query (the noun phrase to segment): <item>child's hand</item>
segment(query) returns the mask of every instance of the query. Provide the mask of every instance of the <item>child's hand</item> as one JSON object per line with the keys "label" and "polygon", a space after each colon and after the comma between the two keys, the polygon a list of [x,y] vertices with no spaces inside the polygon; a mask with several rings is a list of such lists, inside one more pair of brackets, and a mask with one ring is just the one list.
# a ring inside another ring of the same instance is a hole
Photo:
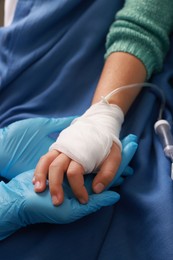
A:
{"label": "child's hand", "polygon": [[[84,185],[84,176],[83,178],[84,171],[81,165],[78,164],[70,159],[65,155],[54,150],[52,150],[40,159],[35,171],[34,184],[36,185],[35,189],[37,192],[41,192],[45,190],[47,177],[49,178],[49,187],[51,195],[57,197],[58,195],[60,199],[59,203],[54,203],[54,198],[52,199],[54,204],[58,204],[62,203],[64,197],[64,193],[62,184],[64,177],[65,171],[69,172],[68,171],[68,166],[71,166],[71,176],[67,175],[68,180],[70,180],[70,184],[72,188],[75,195],[79,200],[82,204],[81,197],[88,200],[88,194],[85,186]],[[95,185],[99,183],[103,183],[105,190],[109,186],[113,186],[120,182],[121,178],[120,176],[123,174],[132,158],[137,148],[137,139],[135,135],[130,135],[122,140],[122,161],[121,158],[119,149],[114,143],[110,154],[101,166],[100,170],[94,179],[92,185],[94,190]],[[120,160],[121,161],[120,168],[119,166]],[[59,176],[57,175],[57,171],[59,172]],[[38,186],[35,184],[38,182]]]}
{"label": "child's hand", "polygon": [[83,204],[88,203],[88,194],[84,184],[84,174],[99,171],[93,182],[93,190],[96,194],[102,192],[110,183],[113,179],[121,161],[121,143],[119,139],[119,134],[124,117],[122,110],[116,105],[109,104],[104,101],[100,101],[92,106],[81,116],[73,121],[72,124],[61,132],[56,142],[50,147],[50,151],[40,159],[35,171],[33,183],[34,183],[36,192],[42,192],[46,186],[46,179],[49,178],[49,186],[53,204],[58,205],[62,203],[64,198],[62,185],[65,173],[75,196]]}
{"label": "child's hand", "polygon": [[[40,192],[44,191],[46,187],[46,183],[47,177],[49,180],[49,187],[52,198],[53,205],[58,205],[62,203],[64,199],[64,193],[62,185],[64,178],[65,172],[70,185],[76,198],[83,204],[88,203],[88,194],[85,186],[84,185],[84,176],[85,172],[83,167],[78,163],[72,160],[66,155],[55,150],[51,150],[40,159],[35,171],[34,176],[33,183],[35,186],[35,191]],[[110,154],[108,156],[101,166],[95,178],[94,178],[92,186],[95,193],[99,193],[105,189],[111,182],[115,176],[120,164],[121,160],[121,152],[119,147],[114,143],[112,146]]]}

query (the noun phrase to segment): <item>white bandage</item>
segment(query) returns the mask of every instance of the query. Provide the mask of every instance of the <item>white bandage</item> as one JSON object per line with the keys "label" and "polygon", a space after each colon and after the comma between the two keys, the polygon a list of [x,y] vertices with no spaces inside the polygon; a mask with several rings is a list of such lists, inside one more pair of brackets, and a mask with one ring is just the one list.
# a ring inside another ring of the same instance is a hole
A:
{"label": "white bandage", "polygon": [[49,150],[55,149],[65,154],[73,160],[77,162],[82,165],[86,173],[92,172],[97,169],[110,152],[113,142],[117,143],[121,150],[121,143],[119,139],[119,135],[124,118],[123,112],[118,106],[114,105],[102,101],[93,105],[80,117],[74,120],[73,121],[70,126],[63,130],[60,134],[55,143],[52,144]]}

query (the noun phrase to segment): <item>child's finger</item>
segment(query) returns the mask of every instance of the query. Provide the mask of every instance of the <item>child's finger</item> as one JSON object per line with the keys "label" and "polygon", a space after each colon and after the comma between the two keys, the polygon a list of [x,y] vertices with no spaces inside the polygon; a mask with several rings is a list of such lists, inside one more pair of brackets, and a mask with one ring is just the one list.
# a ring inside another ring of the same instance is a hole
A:
{"label": "child's finger", "polygon": [[99,193],[103,191],[111,182],[113,180],[118,169],[121,161],[121,152],[119,147],[114,143],[111,149],[111,152],[103,163],[98,173],[94,179],[92,187],[93,187],[94,192]]}
{"label": "child's finger", "polygon": [[55,205],[59,205],[63,202],[64,198],[64,193],[62,185],[64,179],[64,175],[67,170],[68,167],[71,160],[69,157],[62,153],[51,163],[51,164],[49,168],[49,188],[52,199],[52,203]]}
{"label": "child's finger", "polygon": [[59,154],[59,152],[55,150],[53,150],[49,152],[48,153],[41,157],[38,163],[34,172],[33,182],[35,191],[37,192],[41,192],[45,190],[46,186],[46,182],[48,173],[49,167],[52,162]]}
{"label": "child's finger", "polygon": [[67,177],[70,185],[76,198],[81,202],[79,203],[86,204],[88,201],[88,194],[85,186],[84,185],[84,179],[83,175],[84,173],[84,169],[81,165],[74,161],[71,161],[71,162],[68,168],[67,173]]}

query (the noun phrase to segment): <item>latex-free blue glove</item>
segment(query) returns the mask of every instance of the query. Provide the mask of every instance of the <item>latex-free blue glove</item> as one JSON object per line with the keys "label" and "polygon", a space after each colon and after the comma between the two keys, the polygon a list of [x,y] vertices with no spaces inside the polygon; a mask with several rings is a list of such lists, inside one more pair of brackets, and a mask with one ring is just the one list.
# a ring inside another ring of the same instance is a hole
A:
{"label": "latex-free blue glove", "polygon": [[[7,127],[0,129],[0,176],[4,177],[9,180],[21,173],[35,168],[41,156],[47,152],[50,146],[56,139],[60,131],[69,126],[72,121],[75,117],[68,117],[66,118],[34,118],[22,120],[11,124]],[[136,136],[130,135],[122,141],[122,145],[132,141],[136,142]],[[132,171],[128,166],[127,169],[122,172],[122,176],[130,175]],[[122,183],[123,179],[122,177],[114,179],[114,186],[116,181],[118,185]]]}
{"label": "latex-free blue glove", "polygon": [[122,158],[121,163],[115,177],[111,183],[107,186],[107,190],[108,189],[111,187],[117,186],[121,184],[124,180],[124,178],[133,174],[133,169],[128,165],[131,160],[133,157],[136,150],[138,146],[137,141],[137,136],[132,134],[130,134],[124,138],[121,142],[122,142]]}
{"label": "latex-free blue glove", "polygon": [[49,147],[56,139],[57,135],[53,138],[50,137],[52,133],[56,132],[58,133],[68,126],[75,117],[68,117],[66,118],[35,118],[22,120],[11,124],[7,127],[0,129],[0,176],[10,179],[14,177],[20,173],[34,168],[43,154],[47,153]]}
{"label": "latex-free blue glove", "polygon": [[[93,174],[85,175],[85,185],[89,194],[89,202],[85,205],[79,203],[75,198],[66,180],[64,180],[63,185],[65,197],[63,204],[57,207],[53,206],[48,186],[44,192],[40,193],[35,193],[32,184],[33,170],[26,172],[19,175],[13,179],[7,184],[3,182],[0,183],[0,240],[5,238],[20,228],[27,225],[37,223],[51,223],[62,224],[69,223],[98,210],[102,207],[111,205],[117,202],[120,197],[118,193],[111,191],[105,191],[99,194],[94,194],[92,190],[92,183],[94,176]],[[124,139],[123,144],[122,161],[118,171],[117,176],[120,176],[129,163],[137,148],[136,140],[135,136],[131,135]],[[113,186],[117,183],[116,179],[120,177],[116,177],[112,183]]]}
{"label": "latex-free blue glove", "polygon": [[[111,205],[118,201],[120,197],[118,193],[111,191],[106,191],[100,194],[96,194],[90,193],[89,197],[89,201],[87,205],[80,204],[73,194],[66,180],[63,183],[64,195],[64,202],[59,206],[53,206],[50,194],[48,187],[43,193],[35,193],[33,189],[32,179],[33,175],[33,170],[26,172],[19,175],[13,179],[7,184],[3,182],[0,183],[0,240],[4,239],[20,228],[27,225],[37,223],[50,223],[63,224],[72,222],[80,218],[98,210],[102,207],[105,206]],[[85,184],[87,188],[91,191],[92,177],[88,175],[85,179]]]}

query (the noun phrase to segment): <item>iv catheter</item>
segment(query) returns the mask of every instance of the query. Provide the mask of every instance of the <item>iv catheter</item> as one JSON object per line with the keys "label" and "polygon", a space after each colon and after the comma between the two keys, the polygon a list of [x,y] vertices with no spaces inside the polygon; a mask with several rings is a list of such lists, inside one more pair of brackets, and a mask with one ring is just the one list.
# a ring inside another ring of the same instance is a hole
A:
{"label": "iv catheter", "polygon": [[164,93],[158,86],[151,83],[136,83],[138,84],[134,84],[123,86],[114,90],[104,97],[101,98],[106,102],[109,103],[108,101],[111,96],[114,95],[119,92],[127,89],[132,88],[138,87],[139,88],[148,87],[150,88],[159,94],[161,98],[161,103],[159,111],[158,119],[154,125],[155,132],[159,137],[161,143],[163,147],[166,158],[167,156],[171,161],[171,178],[173,181],[173,136],[171,132],[171,127],[168,121],[163,119],[163,113],[165,106],[166,102]]}

